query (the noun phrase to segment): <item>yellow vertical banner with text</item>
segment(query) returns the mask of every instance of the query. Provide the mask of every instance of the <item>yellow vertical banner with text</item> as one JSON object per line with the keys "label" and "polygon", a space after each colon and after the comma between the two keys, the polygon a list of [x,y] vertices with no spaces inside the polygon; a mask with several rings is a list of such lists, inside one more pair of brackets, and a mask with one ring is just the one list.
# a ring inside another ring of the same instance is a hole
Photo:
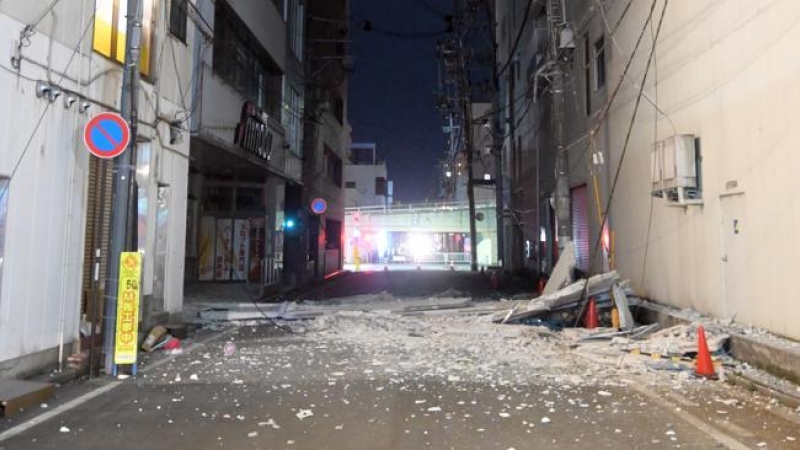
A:
{"label": "yellow vertical banner with text", "polygon": [[114,364],[135,364],[137,359],[138,341],[139,300],[140,296],[141,254],[137,252],[122,252],[120,259],[119,281],[117,303],[116,332],[114,359]]}

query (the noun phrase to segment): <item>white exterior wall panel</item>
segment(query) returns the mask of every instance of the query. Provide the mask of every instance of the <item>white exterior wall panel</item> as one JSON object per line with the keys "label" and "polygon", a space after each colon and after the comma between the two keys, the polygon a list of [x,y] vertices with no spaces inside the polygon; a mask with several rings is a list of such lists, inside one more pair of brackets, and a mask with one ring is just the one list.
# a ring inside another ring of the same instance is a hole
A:
{"label": "white exterior wall panel", "polygon": [[[64,357],[72,352],[71,343],[77,339],[81,304],[89,155],[83,141],[83,126],[93,114],[119,106],[121,66],[92,52],[91,16],[95,2],[85,1],[84,13],[72,3],[60,3],[40,23],[28,46],[22,49],[21,77],[9,72],[8,57],[0,65],[0,90],[3,94],[0,111],[0,176],[9,176],[20,161],[10,185],[2,286],[0,297],[0,377],[9,377],[37,367],[17,358],[33,357],[64,344]],[[175,260],[169,261],[164,303],[166,311],[177,312],[182,308],[183,264],[189,136],[185,132],[181,143],[169,144],[169,128],[163,121],[185,116],[178,85],[189,86],[191,73],[191,54],[185,45],[174,40],[174,50],[158,47],[174,38],[166,37],[164,21],[158,21],[152,54],[163,56],[151,66],[155,76],[141,83],[139,140],[149,141],[151,146],[151,184],[164,183],[171,187],[171,224],[169,228],[169,253]],[[38,2],[4,1],[0,7],[0,41],[10,50],[25,25],[41,13],[43,7]],[[94,103],[86,115],[79,114],[75,105],[68,110],[63,107],[63,96],[50,105],[37,132],[34,128],[48,102],[35,96],[35,80],[48,80],[47,61],[50,65],[50,80],[63,88],[80,92]],[[154,252],[153,229],[148,229],[143,293],[152,292],[152,265],[146,258]],[[88,28],[82,47],[73,58],[73,52],[83,31]],[[156,205],[155,189],[149,189],[148,205]],[[49,357],[36,360],[38,364],[52,364],[55,360]],[[32,134],[30,146],[21,160],[22,151]],[[176,69],[181,75],[181,83],[175,78]],[[82,87],[76,82],[80,78],[86,81]],[[161,120],[155,129],[157,116]],[[176,63],[171,62],[174,51]]]}
{"label": "white exterior wall panel", "polygon": [[[792,338],[800,339],[800,305],[796,300],[800,288],[796,258],[800,245],[797,235],[800,201],[795,194],[799,153],[795,147],[799,137],[796,118],[800,112],[800,60],[794,57],[800,37],[800,4],[790,1],[762,2],[710,1],[670,3],[657,51],[659,105],[670,118],[658,117],[658,135],[654,135],[655,110],[643,101],[614,199],[611,221],[615,231],[618,268],[644,294],[656,300],[726,318],[735,316],[738,322],[759,326]],[[642,274],[648,231],[650,203],[650,152],[654,143],[676,132],[696,135],[701,139],[703,206],[668,207],[662,199],[655,199],[646,268],[647,274]],[[747,205],[741,220],[747,278],[742,280],[725,279],[722,197],[743,194]],[[606,171],[617,168],[637,89],[627,82],[611,111],[609,149]],[[616,36],[625,52],[629,52],[647,13],[648,5],[635,3]],[[627,57],[614,52],[609,64],[609,81],[617,82]],[[641,79],[649,47],[645,44],[630,72],[633,78]],[[727,290],[744,290],[747,301],[743,308],[729,304]],[[651,98],[656,98],[652,71],[646,89]],[[611,11],[612,20],[619,11]]]}

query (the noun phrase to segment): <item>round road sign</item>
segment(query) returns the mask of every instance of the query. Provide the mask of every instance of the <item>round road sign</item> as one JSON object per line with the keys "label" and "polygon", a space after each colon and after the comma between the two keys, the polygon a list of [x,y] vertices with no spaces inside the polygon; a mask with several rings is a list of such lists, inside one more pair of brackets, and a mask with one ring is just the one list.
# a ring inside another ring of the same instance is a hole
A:
{"label": "round road sign", "polygon": [[315,198],[311,203],[311,209],[314,214],[320,215],[324,213],[327,209],[327,202],[322,198]]}
{"label": "round road sign", "polygon": [[94,155],[100,158],[107,159],[115,158],[124,152],[130,142],[130,129],[127,122],[118,114],[107,112],[96,114],[86,125],[84,131],[84,140],[88,150]]}

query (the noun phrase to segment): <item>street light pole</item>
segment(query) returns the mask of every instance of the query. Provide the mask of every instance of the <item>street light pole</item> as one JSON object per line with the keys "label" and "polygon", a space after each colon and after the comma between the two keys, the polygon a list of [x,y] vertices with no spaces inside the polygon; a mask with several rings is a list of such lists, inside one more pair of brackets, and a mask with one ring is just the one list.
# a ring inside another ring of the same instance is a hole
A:
{"label": "street light pole", "polygon": [[471,108],[469,72],[466,67],[466,62],[462,62],[462,67],[463,71],[461,84],[462,88],[461,92],[463,105],[463,132],[467,166],[467,191],[469,206],[470,248],[471,271],[478,271],[477,250],[476,207],[475,203],[474,182],[474,169],[473,165],[474,155],[473,130]]}

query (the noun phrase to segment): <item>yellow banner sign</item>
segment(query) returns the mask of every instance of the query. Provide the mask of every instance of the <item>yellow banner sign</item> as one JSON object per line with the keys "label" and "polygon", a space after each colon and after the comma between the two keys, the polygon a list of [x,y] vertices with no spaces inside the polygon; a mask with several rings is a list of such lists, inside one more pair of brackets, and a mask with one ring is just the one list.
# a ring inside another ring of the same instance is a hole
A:
{"label": "yellow banner sign", "polygon": [[138,329],[141,267],[141,254],[137,252],[123,252],[120,259],[119,282],[117,303],[116,334],[114,358],[115,364],[135,364],[137,359],[138,344]]}

